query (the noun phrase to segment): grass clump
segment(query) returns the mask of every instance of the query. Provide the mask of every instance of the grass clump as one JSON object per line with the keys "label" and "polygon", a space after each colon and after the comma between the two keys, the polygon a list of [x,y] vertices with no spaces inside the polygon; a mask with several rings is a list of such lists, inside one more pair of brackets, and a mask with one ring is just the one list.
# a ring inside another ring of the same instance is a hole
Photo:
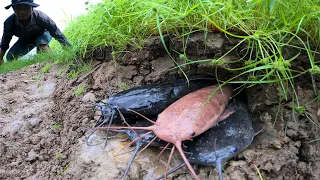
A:
{"label": "grass clump", "polygon": [[[243,67],[228,70],[233,71],[239,71],[239,76],[232,78],[228,82],[249,84],[268,83],[279,83],[284,93],[289,86],[294,87],[294,78],[306,73],[318,74],[319,62],[315,60],[315,55],[320,55],[317,51],[311,48],[312,44],[319,44],[320,36],[319,26],[313,26],[320,23],[320,0],[308,0],[304,1],[296,0],[218,0],[214,1],[200,0],[187,1],[181,0],[149,0],[145,1],[133,0],[103,0],[100,4],[87,6],[88,13],[79,17],[70,23],[65,32],[78,54],[83,56],[88,53],[91,49],[103,46],[111,46],[116,51],[123,51],[129,44],[138,48],[144,47],[143,41],[151,36],[160,36],[165,46],[163,36],[167,34],[184,39],[188,39],[191,33],[199,31],[204,32],[203,36],[206,38],[208,32],[221,32],[233,37],[242,39],[234,48],[246,43],[245,55],[228,63],[241,63],[245,60]],[[302,53],[308,54],[310,69],[296,69],[291,67],[292,62]],[[286,58],[284,54],[284,49],[289,47],[297,52],[294,57]],[[226,62],[222,59],[231,51],[214,60],[209,60],[214,65],[220,65]],[[193,63],[203,63],[188,60],[185,54],[179,54],[180,59],[185,60],[186,64]],[[237,77],[251,77],[240,82]],[[170,51],[165,47],[168,53]]]}
{"label": "grass clump", "polygon": [[[150,0],[146,1],[132,0],[103,0],[100,4],[87,6],[88,13],[79,17],[73,21],[69,22],[69,26],[64,32],[78,51],[84,54],[88,48],[102,46],[112,46],[116,48],[123,48],[128,44],[134,45],[140,47],[144,45],[140,42],[150,36],[159,35],[158,26],[156,16],[159,16],[162,34],[174,34],[178,36],[183,36],[191,32],[202,30],[209,32],[218,30],[228,32],[235,32],[241,35],[234,35],[240,38],[251,35],[251,38],[258,39],[280,32],[290,32],[304,36],[308,36],[313,40],[319,40],[319,27],[312,25],[320,22],[319,15],[320,13],[319,0],[308,0],[304,1],[296,0],[241,0],[237,1],[231,0],[219,0],[215,1],[199,0],[188,1],[178,0]],[[185,34],[181,33],[185,31]]]}
{"label": "grass clump", "polygon": [[57,172],[56,176],[62,176],[65,171],[69,168],[70,164],[70,163],[71,162],[67,163],[68,164],[61,169],[63,170],[61,170],[58,172]]}
{"label": "grass clump", "polygon": [[[53,61],[55,65],[56,64],[59,64],[68,65],[77,63],[79,61],[76,55],[73,51],[72,49],[63,49],[57,46],[53,48],[52,47],[52,51],[47,53],[37,53],[37,54],[22,58],[16,59],[11,62],[7,62],[0,65],[0,74],[5,74],[12,71],[18,70],[25,67],[38,63],[44,63],[49,61]],[[47,66],[40,70],[40,73],[45,73],[51,69],[51,65],[45,65]],[[45,72],[41,72],[43,71],[47,71]]]}
{"label": "grass clump", "polygon": [[[163,44],[165,46],[164,36],[168,34],[172,37],[178,37],[186,41],[193,32],[202,32],[205,40],[209,32],[221,32],[241,40],[235,47],[225,54],[212,60],[194,61],[187,58],[185,54],[178,54],[179,58],[185,61],[186,65],[193,63],[211,63],[211,65],[236,64],[244,64],[239,68],[226,68],[238,74],[224,83],[258,84],[265,83],[278,83],[284,95],[284,99],[288,99],[286,91],[292,90],[293,107],[301,107],[295,90],[294,79],[299,76],[308,73],[312,76],[319,74],[319,60],[315,59],[319,53],[314,45],[318,45],[320,41],[320,26],[315,25],[320,23],[320,0],[237,0],[218,0],[214,1],[202,0],[187,1],[183,0],[149,0],[145,1],[135,0],[105,0],[95,5],[86,4],[88,10],[87,14],[80,16],[70,23],[64,32],[74,46],[74,52],[83,57],[93,49],[103,46],[109,46],[113,47],[113,52],[125,50],[128,44],[140,49],[144,46],[143,41],[151,36],[160,36]],[[236,48],[244,46],[245,54],[237,59],[226,62],[223,58]],[[309,64],[307,69],[297,68],[292,66],[300,54],[307,54]],[[284,56],[284,51],[289,48],[297,54],[290,57]],[[312,83],[316,92],[314,79]],[[183,65],[176,64],[178,69]],[[170,50],[164,47],[169,54]],[[186,45],[182,43],[184,50]]]}
{"label": "grass clump", "polygon": [[55,129],[56,131],[60,131],[62,129],[62,125],[58,123],[54,123],[52,126],[54,130]]}
{"label": "grass clump", "polygon": [[85,89],[85,86],[83,85],[81,85],[72,93],[77,96],[84,93]]}

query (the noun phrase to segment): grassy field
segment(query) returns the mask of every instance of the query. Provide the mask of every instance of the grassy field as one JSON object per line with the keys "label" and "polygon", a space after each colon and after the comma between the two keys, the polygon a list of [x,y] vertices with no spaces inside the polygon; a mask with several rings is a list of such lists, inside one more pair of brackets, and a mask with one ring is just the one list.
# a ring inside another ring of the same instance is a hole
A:
{"label": "grassy field", "polygon": [[[287,86],[294,86],[294,78],[305,73],[320,75],[319,60],[315,59],[318,47],[310,48],[319,45],[320,39],[320,0],[218,0],[214,1],[206,0],[148,0],[144,1],[136,0],[104,0],[96,6],[86,2],[88,13],[70,21],[64,33],[73,45],[73,50],[66,52],[60,50],[56,42],[51,43],[55,53],[32,57],[30,61],[24,61],[4,64],[0,68],[1,74],[31,63],[51,59],[58,63],[71,64],[81,64],[81,58],[87,54],[89,50],[100,47],[111,46],[115,52],[124,50],[127,44],[143,49],[143,40],[151,36],[158,35],[162,37],[166,34],[182,38],[187,37],[193,32],[204,31],[204,38],[208,32],[221,32],[243,40],[238,45],[244,42],[248,43],[247,54],[251,59],[239,58],[227,63],[238,63],[244,61],[244,66],[237,69],[228,69],[232,71],[239,71],[239,75],[226,82],[251,84],[262,83],[278,83],[285,92]],[[296,70],[290,68],[296,57],[284,59],[282,49],[288,46],[308,55],[309,69]],[[226,63],[223,59],[224,55],[220,58],[209,60],[205,63],[213,64]],[[241,81],[236,79],[242,76],[248,78]],[[187,60],[185,64],[196,62]]]}

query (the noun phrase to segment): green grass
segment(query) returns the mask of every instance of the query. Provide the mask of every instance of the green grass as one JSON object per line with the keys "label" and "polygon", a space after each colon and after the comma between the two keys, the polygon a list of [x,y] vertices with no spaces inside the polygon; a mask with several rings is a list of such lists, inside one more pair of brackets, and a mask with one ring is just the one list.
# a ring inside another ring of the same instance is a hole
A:
{"label": "green grass", "polygon": [[66,166],[61,169],[63,170],[61,170],[58,172],[57,172],[56,176],[60,176],[63,175],[64,172],[69,168],[70,164],[70,161],[69,164],[68,162]]}
{"label": "green grass", "polygon": [[43,93],[45,89],[44,90],[44,86],[40,86],[39,88],[39,92]]}
{"label": "green grass", "polygon": [[97,5],[92,6],[88,6],[88,14],[79,17],[73,21],[69,22],[69,26],[64,32],[73,44],[75,49],[84,55],[89,48],[103,46],[112,46],[116,48],[125,48],[127,44],[135,45],[137,48],[144,46],[141,41],[152,35],[159,35],[156,17],[158,14],[162,27],[161,32],[164,34],[174,34],[178,36],[184,36],[191,32],[202,30],[207,32],[217,30],[229,32],[236,32],[242,35],[235,35],[241,38],[249,36],[255,39],[260,39],[279,32],[290,32],[304,36],[309,36],[310,40],[319,41],[319,27],[312,25],[320,22],[319,15],[320,13],[319,0],[312,1],[290,0],[220,0],[213,1],[199,0],[186,1],[182,0],[150,0],[146,1],[134,0],[105,0]]}
{"label": "green grass", "polygon": [[[56,64],[61,64],[68,65],[77,63],[80,64],[78,58],[77,58],[75,53],[70,49],[62,49],[58,46],[57,46],[53,48],[52,52],[46,53],[42,53],[36,54],[25,59],[18,59],[14,60],[11,62],[6,62],[0,65],[0,74],[5,74],[12,71],[18,70],[36,63],[44,63],[49,61],[53,61]],[[51,69],[51,65],[46,65],[42,70],[41,68],[40,72],[45,73]],[[55,43],[54,41],[53,44]]]}
{"label": "green grass", "polygon": [[11,62],[7,62],[1,65],[0,66],[0,74],[5,74],[12,71],[18,70],[25,67],[29,66],[36,63],[41,63],[46,62],[50,60],[49,58],[42,58],[43,56],[42,54],[41,58],[39,55],[39,58],[35,58],[26,60],[15,60]]}
{"label": "green grass", "polygon": [[60,160],[62,156],[62,154],[58,152],[55,153],[55,158],[58,160]]}
{"label": "green grass", "polygon": [[85,87],[84,85],[81,85],[72,93],[77,96],[84,93]]}
{"label": "green grass", "polygon": [[[64,33],[73,45],[73,50],[70,56],[59,58],[54,58],[56,61],[68,64],[79,64],[83,63],[78,57],[82,57],[89,53],[95,48],[106,46],[114,47],[114,51],[123,51],[129,44],[141,49],[144,45],[142,41],[151,36],[170,34],[172,36],[183,38],[188,38],[191,33],[199,31],[203,31],[206,38],[207,32],[214,32],[219,31],[238,38],[243,39],[242,43],[248,43],[247,54],[250,58],[255,54],[259,55],[254,59],[250,59],[241,70],[253,69],[249,74],[252,79],[246,80],[246,82],[256,81],[268,83],[283,79],[287,80],[289,84],[293,73],[290,67],[290,62],[294,60],[283,59],[282,50],[284,47],[289,45],[298,51],[306,51],[309,56],[310,66],[309,73],[319,73],[319,61],[314,60],[314,55],[319,53],[310,49],[310,43],[319,44],[320,33],[319,26],[315,25],[320,23],[320,0],[308,0],[304,1],[298,0],[225,0],[207,1],[209,0],[194,0],[190,1],[180,0],[149,0],[145,1],[135,0],[104,0],[96,5],[91,5],[87,2],[83,5],[87,7],[88,13],[75,18],[71,17],[66,20],[67,27]],[[8,68],[4,67],[0,67],[0,73],[6,72],[10,69],[18,68],[26,65],[13,65]],[[238,63],[245,60],[240,58],[232,63]],[[51,47],[58,47],[56,42],[52,42]],[[42,61],[37,57],[32,60]],[[223,62],[220,57],[216,62]],[[299,46],[293,43],[299,41]],[[26,63],[31,64],[35,62],[30,61]],[[284,84],[280,85],[284,88]]]}
{"label": "green grass", "polygon": [[43,67],[40,71],[41,73],[45,73],[49,72],[50,68],[51,70],[52,65],[51,64],[47,64],[47,65]]}
{"label": "green grass", "polygon": [[62,125],[58,123],[54,123],[52,126],[55,130],[60,131],[62,127]]}
{"label": "green grass", "polygon": [[[161,36],[164,45],[163,35],[169,34],[186,40],[192,33],[202,31],[205,39],[208,32],[221,32],[241,40],[235,48],[247,42],[246,55],[228,62],[222,60],[229,52],[216,59],[196,61],[186,58],[185,53],[179,55],[186,63],[182,65],[177,64],[177,68],[194,63],[204,63],[212,65],[220,65],[228,63],[244,64],[241,68],[227,70],[238,72],[239,75],[229,80],[229,83],[257,84],[264,83],[279,83],[284,93],[290,88],[294,88],[294,78],[307,73],[313,75],[319,74],[319,60],[315,60],[315,55],[320,53],[315,49],[311,49],[311,44],[320,44],[320,27],[315,24],[320,24],[320,0],[308,0],[304,1],[298,0],[218,0],[214,1],[200,0],[187,1],[183,0],[150,0],[146,1],[134,0],[105,0],[96,5],[87,5],[88,13],[70,22],[68,26],[64,32],[74,46],[74,52],[81,56],[85,56],[95,48],[110,46],[116,51],[123,51],[129,44],[139,49],[144,46],[143,41],[151,36]],[[307,53],[310,69],[298,69],[290,66],[300,53]],[[286,46],[296,50],[296,56],[286,59],[283,55],[283,50]],[[293,92],[295,100],[297,100],[296,92]],[[299,103],[295,102],[295,106],[300,107]],[[165,47],[168,54],[169,49]],[[173,61],[176,60],[171,56]]]}
{"label": "green grass", "polygon": [[129,85],[127,83],[123,83],[119,85],[120,90],[122,91],[127,90],[129,89]]}
{"label": "green grass", "polygon": [[[320,38],[320,0],[217,0],[213,1],[205,0],[148,0],[144,1],[136,0],[104,0],[94,6],[86,2],[87,13],[76,18],[66,19],[67,28],[63,31],[74,47],[66,53],[60,47],[55,40],[51,44],[54,54],[46,54],[42,59],[41,55],[33,57],[30,61],[22,62],[31,64],[35,61],[46,61],[51,58],[56,63],[66,64],[72,67],[68,75],[71,78],[77,77],[80,72],[88,70],[90,65],[85,65],[81,58],[91,53],[93,49],[108,46],[113,48],[113,61],[116,62],[116,53],[124,51],[129,44],[139,49],[144,47],[144,40],[151,36],[160,36],[164,46],[164,36],[168,34],[172,37],[176,37],[187,40],[193,32],[202,32],[205,40],[209,32],[219,32],[224,33],[231,37],[237,38],[241,41],[230,51],[215,59],[193,60],[187,58],[186,53],[177,54],[185,63],[175,65],[182,71],[181,66],[187,66],[194,63],[203,63],[211,66],[231,64],[242,64],[236,68],[226,68],[238,75],[224,82],[217,74],[217,78],[223,83],[239,83],[248,86],[265,83],[277,83],[283,94],[282,100],[288,100],[287,91],[292,90],[292,106],[294,111],[300,111],[302,106],[299,101],[295,88],[295,78],[308,73],[312,78],[312,83],[315,93],[317,93],[314,77],[320,74],[320,61],[314,57],[319,54],[318,49]],[[225,62],[224,57],[236,48],[245,45],[245,56]],[[292,66],[301,53],[307,54],[307,61],[308,65],[306,69]],[[0,73],[8,72],[5,67],[12,66],[7,69],[19,68],[16,62],[0,66]],[[293,57],[285,58],[284,49],[289,47],[296,53]],[[164,47],[174,62],[175,61],[169,47]],[[181,44],[185,50],[186,44]]]}

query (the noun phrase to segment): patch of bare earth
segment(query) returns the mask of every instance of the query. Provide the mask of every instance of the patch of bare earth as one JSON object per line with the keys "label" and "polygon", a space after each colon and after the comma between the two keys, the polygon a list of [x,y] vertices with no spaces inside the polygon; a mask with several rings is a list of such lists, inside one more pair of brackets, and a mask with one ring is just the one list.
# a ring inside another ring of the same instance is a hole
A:
{"label": "patch of bare earth", "polygon": [[[28,68],[5,75],[0,75],[0,133],[0,179],[118,179],[124,171],[126,164],[130,157],[132,148],[126,147],[129,141],[121,141],[125,136],[116,137],[109,140],[107,145],[104,149],[103,144],[95,146],[86,146],[85,137],[91,130],[95,123],[94,117],[95,109],[91,104],[108,98],[110,90],[114,93],[143,84],[161,82],[184,77],[178,69],[173,69],[176,65],[165,52],[159,40],[156,36],[145,43],[145,48],[138,50],[128,48],[130,52],[118,54],[116,62],[112,60],[110,48],[96,50],[93,57],[87,57],[100,61],[95,61],[92,70],[83,74],[75,79],[68,79],[57,76],[57,66],[36,81],[34,79],[42,65],[34,65]],[[289,99],[284,99],[279,103],[281,89],[275,85],[257,85],[247,89],[250,108],[254,121],[262,122],[265,127],[265,131],[256,137],[251,146],[228,162],[224,167],[224,179],[260,179],[255,166],[259,169],[265,179],[320,179],[320,141],[309,142],[319,137],[320,109],[319,102],[311,101],[315,98],[309,75],[305,75],[295,80],[300,103],[306,107],[306,113],[301,114],[293,113],[292,98],[292,91],[287,91]],[[203,38],[203,34],[195,34],[188,40],[186,52],[189,59],[207,59],[220,56],[231,49],[239,40],[228,38],[220,34],[209,34],[205,42]],[[163,154],[158,160],[154,161],[160,150],[156,148],[149,148],[137,156],[131,167],[128,179],[153,179],[163,174],[169,153]],[[215,67],[200,65],[192,65],[182,67],[188,75],[203,74],[215,75]],[[201,179],[218,179],[217,171],[214,167],[194,166]],[[193,179],[187,168],[183,168],[168,178],[172,179]],[[165,40],[170,49],[182,52],[180,39],[169,39]],[[104,142],[105,133],[102,129],[91,137],[97,142]],[[182,160],[176,152],[170,167],[178,165]],[[231,74],[219,70],[219,78],[227,78]],[[79,95],[74,94],[78,87],[85,87],[84,93]],[[178,63],[184,63],[176,53],[172,52],[173,56]],[[320,89],[320,77],[315,77],[316,89]],[[225,59],[232,59],[237,58],[237,52],[233,52]],[[305,59],[302,55],[298,65],[303,68]]]}

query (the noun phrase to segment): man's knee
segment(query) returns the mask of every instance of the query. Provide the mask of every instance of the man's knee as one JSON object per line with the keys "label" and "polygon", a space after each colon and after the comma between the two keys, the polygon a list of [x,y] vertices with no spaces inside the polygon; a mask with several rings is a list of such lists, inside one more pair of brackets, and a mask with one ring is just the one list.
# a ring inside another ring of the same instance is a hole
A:
{"label": "man's knee", "polygon": [[15,58],[14,57],[15,55],[10,51],[9,51],[6,56],[6,60],[10,62],[14,60]]}
{"label": "man's knee", "polygon": [[45,44],[42,44],[37,47],[37,52],[48,53],[46,52],[51,52],[51,50],[49,46]]}
{"label": "man's knee", "polygon": [[45,31],[47,32],[45,32],[36,39],[36,46],[39,47],[41,45],[46,45],[48,46],[52,38],[49,32]]}

